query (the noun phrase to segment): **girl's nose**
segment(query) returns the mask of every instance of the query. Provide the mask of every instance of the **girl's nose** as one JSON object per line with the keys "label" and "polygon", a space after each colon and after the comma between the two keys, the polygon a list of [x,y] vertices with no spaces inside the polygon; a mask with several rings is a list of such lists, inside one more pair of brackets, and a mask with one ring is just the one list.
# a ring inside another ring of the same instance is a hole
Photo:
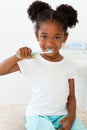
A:
{"label": "girl's nose", "polygon": [[47,41],[45,45],[46,45],[47,48],[53,48],[54,46],[54,44],[52,40],[48,40],[50,41]]}

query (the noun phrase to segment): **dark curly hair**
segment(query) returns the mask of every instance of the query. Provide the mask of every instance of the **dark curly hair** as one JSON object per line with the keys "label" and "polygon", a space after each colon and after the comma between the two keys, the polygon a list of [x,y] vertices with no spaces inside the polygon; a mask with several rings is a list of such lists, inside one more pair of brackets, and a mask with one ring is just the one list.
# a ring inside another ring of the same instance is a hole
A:
{"label": "dark curly hair", "polygon": [[57,7],[56,10],[53,10],[49,4],[48,3],[37,0],[38,1],[34,1],[29,7],[27,11],[28,15],[28,17],[33,21],[31,22],[36,22],[36,31],[38,30],[42,22],[43,22],[47,20],[55,20],[59,22],[59,24],[60,22],[62,26],[64,31],[66,32],[68,27],[72,28],[73,27],[75,26],[78,21],[77,18],[77,12],[72,6],[65,4],[63,4]]}

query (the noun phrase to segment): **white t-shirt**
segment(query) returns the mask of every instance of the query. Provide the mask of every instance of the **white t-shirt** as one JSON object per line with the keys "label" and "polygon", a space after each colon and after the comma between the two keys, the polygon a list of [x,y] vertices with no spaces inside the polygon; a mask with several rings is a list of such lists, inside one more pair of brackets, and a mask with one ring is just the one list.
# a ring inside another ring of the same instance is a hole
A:
{"label": "white t-shirt", "polygon": [[76,69],[74,63],[70,60],[66,58],[59,62],[54,62],[48,61],[43,58],[39,55],[32,59],[25,59],[18,62],[18,64],[20,68],[21,73],[25,75],[29,78],[29,84],[31,85],[32,91],[32,97],[30,102],[29,103],[28,108],[27,106],[26,116],[31,115],[60,115],[67,114],[67,105],[66,107],[67,100],[69,93],[69,88],[68,79],[71,79],[75,77],[76,73]]}

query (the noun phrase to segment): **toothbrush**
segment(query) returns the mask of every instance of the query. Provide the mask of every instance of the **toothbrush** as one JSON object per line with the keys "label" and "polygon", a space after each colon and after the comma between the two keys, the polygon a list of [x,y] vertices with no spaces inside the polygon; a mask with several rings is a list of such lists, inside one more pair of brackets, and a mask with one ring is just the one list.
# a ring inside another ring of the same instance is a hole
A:
{"label": "toothbrush", "polygon": [[48,51],[36,52],[31,52],[31,55],[34,56],[40,54],[52,53],[54,51],[52,50],[46,50]]}
{"label": "toothbrush", "polygon": [[[47,51],[35,52],[31,52],[31,56],[34,56],[40,54],[52,53],[54,51],[52,50],[47,50]],[[20,53],[19,51],[16,55],[18,58],[21,58]]]}

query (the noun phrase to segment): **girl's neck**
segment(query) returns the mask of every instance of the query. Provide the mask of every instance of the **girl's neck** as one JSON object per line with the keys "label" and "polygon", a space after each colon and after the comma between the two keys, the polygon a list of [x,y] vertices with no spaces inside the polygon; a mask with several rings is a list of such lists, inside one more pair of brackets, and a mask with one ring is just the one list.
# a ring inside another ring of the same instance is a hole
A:
{"label": "girl's neck", "polygon": [[45,54],[41,54],[42,57],[47,60],[50,61],[54,62],[58,62],[63,60],[63,56],[58,53],[52,56],[49,56]]}

